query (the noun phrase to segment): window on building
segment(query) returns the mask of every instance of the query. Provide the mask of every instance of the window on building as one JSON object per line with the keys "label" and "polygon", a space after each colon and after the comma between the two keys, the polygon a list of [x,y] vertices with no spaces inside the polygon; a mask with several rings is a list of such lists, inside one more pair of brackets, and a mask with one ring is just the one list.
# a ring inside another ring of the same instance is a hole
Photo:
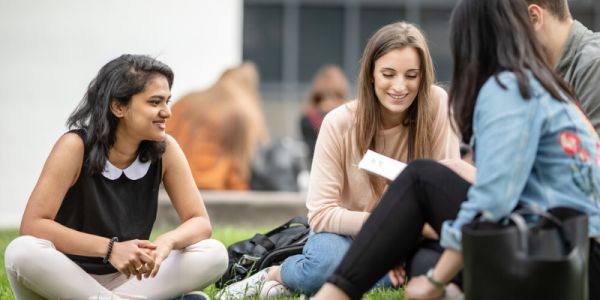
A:
{"label": "window on building", "polygon": [[437,80],[442,83],[448,83],[451,78],[452,59],[449,41],[450,28],[449,23],[451,13],[451,9],[435,8],[426,8],[421,13],[421,22],[420,26],[426,35],[430,52],[433,60]]}
{"label": "window on building", "polygon": [[381,27],[388,24],[405,20],[406,14],[405,10],[398,7],[375,7],[363,6],[360,10],[360,45],[361,53],[371,35],[377,31]]}
{"label": "window on building", "polygon": [[299,27],[299,50],[298,79],[302,82],[309,82],[320,67],[326,64],[335,64],[341,66],[343,62],[344,14],[343,6],[300,6]]}
{"label": "window on building", "polygon": [[259,5],[246,3],[244,7],[243,32],[243,59],[252,61],[258,65],[262,82],[282,82],[283,58],[283,9],[282,5],[260,4]]}
{"label": "window on building", "polygon": [[[388,0],[371,1],[367,0],[348,1],[338,0],[298,0],[294,1],[262,0],[244,0],[243,43],[243,59],[255,61],[260,71],[263,87],[267,86],[272,90],[278,90],[285,78],[296,82],[287,82],[286,91],[290,92],[290,85],[299,91],[308,84],[317,70],[324,64],[337,64],[345,70],[350,81],[354,83],[358,73],[360,56],[370,36],[383,25],[402,20],[417,22],[426,34],[437,74],[437,80],[446,83],[450,81],[452,64],[449,43],[449,19],[455,0],[402,1]],[[590,0],[571,0],[570,5],[573,16],[589,28],[596,31],[600,31],[600,3]],[[291,41],[298,47],[284,53],[284,43]],[[347,26],[350,24],[360,24],[355,26]]]}

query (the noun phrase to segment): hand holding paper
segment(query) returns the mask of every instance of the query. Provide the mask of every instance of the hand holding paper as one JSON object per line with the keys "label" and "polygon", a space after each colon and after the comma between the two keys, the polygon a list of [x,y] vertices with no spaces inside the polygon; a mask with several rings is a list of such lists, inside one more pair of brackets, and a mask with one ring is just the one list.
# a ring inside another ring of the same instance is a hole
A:
{"label": "hand holding paper", "polygon": [[358,164],[358,168],[383,177],[392,182],[402,171],[402,170],[408,165],[399,161],[370,150],[369,149]]}

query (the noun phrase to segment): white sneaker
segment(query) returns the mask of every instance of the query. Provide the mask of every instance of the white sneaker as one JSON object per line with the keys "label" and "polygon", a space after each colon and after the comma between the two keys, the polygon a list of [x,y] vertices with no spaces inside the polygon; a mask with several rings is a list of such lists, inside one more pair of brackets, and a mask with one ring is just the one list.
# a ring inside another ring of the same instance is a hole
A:
{"label": "white sneaker", "polygon": [[264,269],[245,279],[238,282],[232,284],[226,287],[216,294],[216,298],[220,300],[232,300],[243,299],[246,297],[251,297],[256,295],[260,292],[260,288],[267,282],[267,277],[270,267]]}
{"label": "white sneaker", "polygon": [[268,281],[264,283],[264,284],[261,288],[261,290],[259,296],[260,299],[265,299],[274,298],[282,296],[286,296],[289,297],[292,295],[288,288],[286,287],[281,283],[277,281]]}

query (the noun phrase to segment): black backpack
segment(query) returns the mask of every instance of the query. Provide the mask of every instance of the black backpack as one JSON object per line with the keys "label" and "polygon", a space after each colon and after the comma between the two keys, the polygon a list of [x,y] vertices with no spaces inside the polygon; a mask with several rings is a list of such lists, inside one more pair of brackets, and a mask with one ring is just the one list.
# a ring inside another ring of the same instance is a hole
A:
{"label": "black backpack", "polygon": [[263,235],[258,233],[250,239],[237,242],[228,247],[229,262],[227,271],[215,285],[219,288],[241,280],[258,271],[270,266],[280,264],[288,257],[297,254],[301,254],[309,234],[310,229],[306,217],[295,217],[284,224],[274,229]]}

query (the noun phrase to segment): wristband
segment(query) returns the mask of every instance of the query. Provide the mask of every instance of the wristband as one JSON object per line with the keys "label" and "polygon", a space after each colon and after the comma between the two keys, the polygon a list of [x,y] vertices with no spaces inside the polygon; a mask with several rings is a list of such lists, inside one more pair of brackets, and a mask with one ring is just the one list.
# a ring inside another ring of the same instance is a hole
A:
{"label": "wristband", "polygon": [[112,252],[113,244],[116,242],[118,242],[118,238],[116,237],[112,237],[109,242],[108,244],[107,251],[103,259],[103,263],[107,264],[108,263]]}
{"label": "wristband", "polygon": [[427,280],[433,285],[438,288],[446,288],[444,287],[448,284],[447,283],[433,279],[433,268],[431,269],[429,269],[425,276],[426,276]]}

